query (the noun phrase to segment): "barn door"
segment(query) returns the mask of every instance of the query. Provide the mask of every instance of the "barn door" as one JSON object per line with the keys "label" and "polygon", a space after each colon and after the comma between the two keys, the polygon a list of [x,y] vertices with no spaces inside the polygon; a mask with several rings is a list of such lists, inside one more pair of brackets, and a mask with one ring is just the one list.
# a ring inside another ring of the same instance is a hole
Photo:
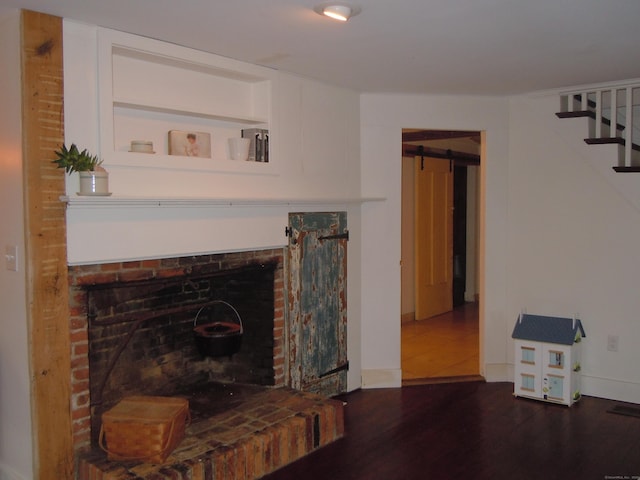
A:
{"label": "barn door", "polygon": [[288,287],[290,343],[289,354],[289,365],[290,385],[294,388],[330,396],[346,391],[347,347],[346,265],[348,232],[345,212],[326,213],[293,213],[289,215],[289,266]]}
{"label": "barn door", "polygon": [[453,240],[453,174],[450,167],[450,162],[441,159],[417,156],[415,162],[415,316],[418,321],[452,310]]}

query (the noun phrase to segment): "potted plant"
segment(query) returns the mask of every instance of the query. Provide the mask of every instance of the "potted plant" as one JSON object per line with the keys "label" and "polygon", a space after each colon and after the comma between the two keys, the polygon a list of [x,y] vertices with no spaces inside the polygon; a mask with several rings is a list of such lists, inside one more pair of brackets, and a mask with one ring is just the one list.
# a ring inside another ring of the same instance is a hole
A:
{"label": "potted plant", "polygon": [[96,155],[91,155],[86,148],[80,152],[76,145],[73,143],[69,149],[65,144],[59,151],[55,151],[57,158],[52,162],[57,164],[58,168],[64,168],[67,173],[79,172],[80,180],[80,190],[77,195],[111,195],[108,191],[108,172],[101,166],[102,160]]}

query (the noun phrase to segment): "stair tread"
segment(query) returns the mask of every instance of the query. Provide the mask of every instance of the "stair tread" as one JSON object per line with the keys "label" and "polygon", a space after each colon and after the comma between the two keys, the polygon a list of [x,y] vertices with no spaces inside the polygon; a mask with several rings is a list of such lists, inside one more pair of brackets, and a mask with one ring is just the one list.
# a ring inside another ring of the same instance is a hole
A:
{"label": "stair tread", "polygon": [[[595,112],[598,110],[595,102],[587,97],[586,102],[582,102],[583,98],[581,94],[575,94],[571,97],[566,95],[566,101],[570,102],[569,107],[581,107],[586,109],[580,110],[555,112],[558,118],[574,118],[587,117],[591,119],[589,125],[593,128],[593,123],[591,120],[597,120],[601,125],[605,125],[609,127],[609,134],[615,133],[619,135],[612,137],[586,138],[583,140],[589,145],[595,145],[616,144],[630,149],[636,152],[640,152],[640,145],[633,143],[633,139],[630,139],[630,145],[628,145],[625,138],[621,134],[625,131],[626,126],[603,116],[601,112]],[[617,166],[611,168],[615,171],[621,173],[640,172],[640,166]],[[602,131],[596,127],[597,133],[607,133],[607,130]],[[631,161],[627,158],[626,162],[631,163],[636,163],[635,161]],[[625,152],[625,157],[628,157],[629,152]],[[612,108],[616,106],[615,102]],[[617,109],[613,112],[617,113]]]}
{"label": "stair tread", "polygon": [[[626,144],[626,140],[621,137],[605,137],[603,138],[589,138],[585,139],[585,142],[590,145],[615,144],[623,146],[627,145]],[[632,142],[631,146],[632,150],[640,151],[640,145]]]}
{"label": "stair tread", "polygon": [[605,137],[601,138],[586,138],[585,141],[586,143],[591,145],[606,144],[616,144],[625,145],[625,139],[621,137]]}
{"label": "stair tread", "polygon": [[[588,117],[595,120],[596,119],[596,115],[595,111],[591,110],[578,110],[580,111],[562,112],[556,112],[556,116],[561,119],[566,118],[579,118]],[[615,127],[618,132],[622,132],[625,130],[625,126],[619,123],[615,123]],[[611,126],[611,120],[605,117],[601,118],[603,125]]]}
{"label": "stair tread", "polygon": [[559,118],[571,118],[588,117],[595,118],[595,114],[593,111],[587,110],[579,110],[581,111],[561,112],[557,112],[556,115]]}
{"label": "stair tread", "polygon": [[619,173],[640,173],[640,166],[621,166],[619,167],[612,167],[614,171],[618,172]]}

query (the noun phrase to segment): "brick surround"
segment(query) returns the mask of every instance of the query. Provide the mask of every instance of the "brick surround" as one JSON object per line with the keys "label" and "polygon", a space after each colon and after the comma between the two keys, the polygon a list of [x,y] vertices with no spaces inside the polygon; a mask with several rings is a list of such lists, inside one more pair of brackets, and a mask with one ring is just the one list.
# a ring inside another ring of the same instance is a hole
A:
{"label": "brick surround", "polygon": [[[282,249],[266,250],[147,260],[76,266],[69,266],[70,299],[71,377],[72,398],[71,405],[73,425],[74,450],[77,452],[90,449],[92,436],[92,406],[91,401],[89,347],[88,292],[97,285],[111,284],[120,286],[156,280],[169,281],[196,276],[200,277],[226,270],[240,269],[247,266],[263,264],[275,264],[273,275],[273,375],[270,384],[277,387],[285,386],[285,302]],[[93,431],[94,443],[97,433]],[[93,430],[97,429],[94,421]]]}

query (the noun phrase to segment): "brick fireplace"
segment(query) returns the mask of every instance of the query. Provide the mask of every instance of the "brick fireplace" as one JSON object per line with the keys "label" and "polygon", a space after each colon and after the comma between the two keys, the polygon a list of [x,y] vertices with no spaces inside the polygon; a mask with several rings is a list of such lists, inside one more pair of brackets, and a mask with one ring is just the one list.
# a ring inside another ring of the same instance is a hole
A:
{"label": "brick fireplace", "polygon": [[[76,266],[69,267],[71,312],[72,408],[74,446],[77,451],[96,442],[100,414],[126,395],[141,394],[173,395],[182,390],[211,381],[281,386],[285,383],[285,355],[283,249],[266,250]],[[244,323],[243,348],[230,358],[201,357],[193,339],[193,323],[201,305],[212,300],[223,300],[236,307]]]}
{"label": "brick fireplace", "polygon": [[[342,402],[288,389],[286,372],[288,344],[285,322],[285,249],[264,250],[77,266],[69,266],[71,324],[72,386],[72,416],[77,479],[163,479],[190,478],[206,480],[251,480],[259,478],[343,436],[344,432],[343,406]],[[185,438],[163,465],[146,464],[142,461],[113,462],[97,446],[101,414],[128,394],[179,396],[189,398],[192,419]],[[204,357],[195,345],[193,329],[199,315],[213,308],[222,310],[208,312],[234,322],[234,310],[244,328],[240,350],[228,356]]]}
{"label": "brick fireplace", "polygon": [[[341,437],[345,433],[342,402],[287,388],[285,308],[284,249],[265,250],[75,266],[69,267],[71,314],[71,362],[73,438],[76,455],[76,479],[162,479],[185,478],[253,480],[277,469]],[[185,438],[163,465],[146,464],[140,461],[110,462],[97,445],[101,414],[125,396],[133,394],[181,396],[189,399],[192,419]],[[229,356],[204,357],[195,345],[193,330],[199,314],[213,308],[222,308],[222,312],[209,312],[235,321],[226,305],[232,305],[244,328],[241,349]]]}

